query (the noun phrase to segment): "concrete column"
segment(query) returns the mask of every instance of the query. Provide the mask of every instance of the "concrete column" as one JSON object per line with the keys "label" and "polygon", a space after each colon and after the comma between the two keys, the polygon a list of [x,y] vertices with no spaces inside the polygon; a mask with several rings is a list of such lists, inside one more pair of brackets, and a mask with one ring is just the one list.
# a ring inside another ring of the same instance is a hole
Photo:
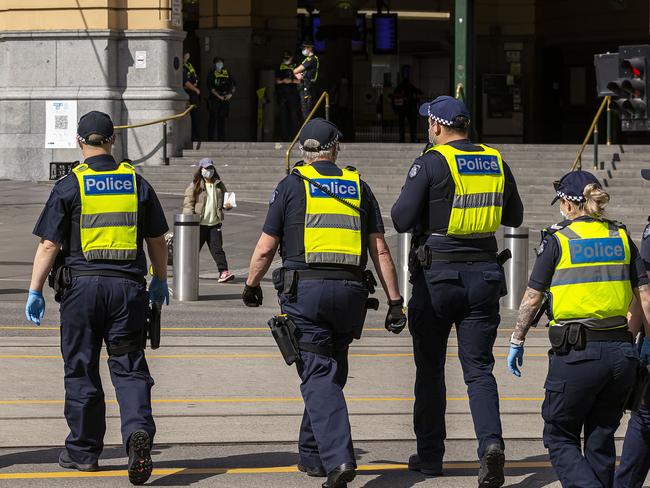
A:
{"label": "concrete column", "polygon": [[[117,125],[141,122],[178,113],[185,109],[186,97],[181,87],[183,31],[172,25],[171,0],[46,0],[6,0],[7,9],[0,12],[0,178],[44,180],[48,178],[50,161],[73,161],[82,157],[77,149],[45,149],[45,108],[47,100],[77,100],[79,116],[90,110],[100,110],[109,113]],[[145,164],[162,164],[161,128],[157,126],[119,132],[115,154],[117,158],[126,157]],[[189,136],[189,124],[170,125],[169,154],[178,153]],[[146,51],[146,67],[135,68],[136,51]]]}

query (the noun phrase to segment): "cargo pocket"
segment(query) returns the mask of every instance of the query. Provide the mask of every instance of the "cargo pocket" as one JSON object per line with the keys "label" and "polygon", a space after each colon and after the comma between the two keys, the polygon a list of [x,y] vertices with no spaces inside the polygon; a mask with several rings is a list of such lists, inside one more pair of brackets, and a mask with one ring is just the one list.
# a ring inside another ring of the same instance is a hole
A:
{"label": "cargo pocket", "polygon": [[545,393],[545,397],[542,406],[542,417],[547,422],[552,422],[553,419],[557,419],[561,413],[565,387],[565,381],[551,378],[547,378],[544,385]]}
{"label": "cargo pocket", "polygon": [[458,271],[452,270],[437,270],[435,271],[426,271],[426,277],[427,281],[432,284],[443,283],[451,283],[460,281],[460,275]]}

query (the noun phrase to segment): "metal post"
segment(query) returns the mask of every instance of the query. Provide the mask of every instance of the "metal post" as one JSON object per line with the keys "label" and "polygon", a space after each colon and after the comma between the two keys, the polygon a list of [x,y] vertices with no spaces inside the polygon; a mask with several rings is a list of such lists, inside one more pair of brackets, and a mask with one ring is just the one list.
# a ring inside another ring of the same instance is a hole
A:
{"label": "metal post", "polygon": [[410,275],[408,268],[409,256],[411,240],[411,233],[400,233],[398,236],[398,256],[397,263],[398,281],[400,293],[404,299],[405,306],[407,305],[411,295],[412,286],[409,281]]}
{"label": "metal post", "polygon": [[607,134],[607,140],[606,144],[611,146],[612,140],[612,125],[611,106],[610,108],[611,102],[611,98],[608,98],[607,104],[606,117],[606,122],[607,126],[606,130]]}
{"label": "metal post", "polygon": [[509,227],[504,227],[504,247],[509,249],[512,253],[512,258],[504,266],[508,293],[504,299],[504,307],[510,309],[518,309],[526,289],[528,277],[529,232],[527,227],[521,227],[517,228]]}
{"label": "metal post", "polygon": [[472,97],[473,94],[472,65],[472,18],[473,2],[469,0],[455,0],[454,5],[454,86],[458,87],[460,83],[464,88],[464,101],[471,113],[475,113],[472,109],[473,102]]}
{"label": "metal post", "polygon": [[167,155],[167,122],[163,120],[162,124],[163,136],[163,161],[164,165],[169,165],[169,161]]}
{"label": "metal post", "polygon": [[325,101],[325,118],[328,122],[330,119],[330,103],[329,96],[326,96]]}
{"label": "metal post", "polygon": [[173,264],[174,268],[173,283],[173,294],[174,298],[180,301],[197,301],[199,296],[199,241],[200,229],[199,225],[201,216],[193,214],[189,215],[183,214],[176,214],[174,221],[174,253]]}
{"label": "metal post", "polygon": [[599,136],[598,126],[596,125],[594,128],[593,134],[594,158],[593,162],[594,164],[594,169],[597,170],[599,166],[598,156]]}

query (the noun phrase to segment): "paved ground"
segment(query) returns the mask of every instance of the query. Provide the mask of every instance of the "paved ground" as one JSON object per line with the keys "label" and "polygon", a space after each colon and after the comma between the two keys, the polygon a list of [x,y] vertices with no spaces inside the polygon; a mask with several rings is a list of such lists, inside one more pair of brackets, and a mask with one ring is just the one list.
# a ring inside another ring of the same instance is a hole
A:
{"label": "paved ground", "polygon": [[[224,229],[226,253],[237,280],[229,284],[216,284],[214,264],[205,248],[201,257],[201,299],[194,303],[173,303],[163,311],[163,348],[147,353],[155,380],[154,409],[159,430],[155,456],[156,469],[152,484],[164,486],[320,486],[320,482],[296,473],[295,441],[302,411],[297,374],[282,363],[264,322],[278,310],[269,280],[264,281],[265,306],[255,310],[242,306],[240,296],[250,254],[260,231],[265,205],[241,202],[240,207],[230,213]],[[41,328],[29,327],[24,318],[24,305],[36,240],[30,233],[51,186],[0,181],[0,442],[0,486],[94,486],[125,486],[124,458],[119,443],[119,415],[105,365],[102,370],[108,402],[107,448],[101,461],[103,470],[92,476],[61,470],[55,462],[67,430],[63,415],[62,362],[59,355],[58,310],[48,289],[46,317]],[[448,436],[446,477],[430,480],[406,470],[404,463],[415,448],[411,422],[414,369],[409,335],[392,336],[383,329],[383,310],[368,316],[364,337],[351,348],[350,378],[346,389],[359,462],[363,469],[350,487],[475,486],[475,441],[454,338],[450,342],[448,366]],[[515,379],[505,369],[505,355],[514,315],[505,311],[495,354],[509,464],[506,486],[535,488],[558,486],[541,442],[540,408],[546,364],[547,341],[543,330],[533,331],[527,348],[523,379]],[[180,203],[178,197],[161,195],[170,222]],[[388,239],[395,250],[394,235]]]}

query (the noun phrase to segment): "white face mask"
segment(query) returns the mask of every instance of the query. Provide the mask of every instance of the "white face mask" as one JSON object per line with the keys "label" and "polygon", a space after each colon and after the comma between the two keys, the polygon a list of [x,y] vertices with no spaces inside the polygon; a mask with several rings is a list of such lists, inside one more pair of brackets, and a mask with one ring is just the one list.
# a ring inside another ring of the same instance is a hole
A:
{"label": "white face mask", "polygon": [[304,56],[308,56],[309,54],[309,52],[306,48],[302,50],[302,55]]}
{"label": "white face mask", "polygon": [[201,171],[202,176],[207,179],[211,179],[213,177],[214,173],[214,169],[211,169],[203,168]]}
{"label": "white face mask", "polygon": [[217,71],[221,71],[223,69],[224,65],[222,62],[218,62],[214,64]]}

